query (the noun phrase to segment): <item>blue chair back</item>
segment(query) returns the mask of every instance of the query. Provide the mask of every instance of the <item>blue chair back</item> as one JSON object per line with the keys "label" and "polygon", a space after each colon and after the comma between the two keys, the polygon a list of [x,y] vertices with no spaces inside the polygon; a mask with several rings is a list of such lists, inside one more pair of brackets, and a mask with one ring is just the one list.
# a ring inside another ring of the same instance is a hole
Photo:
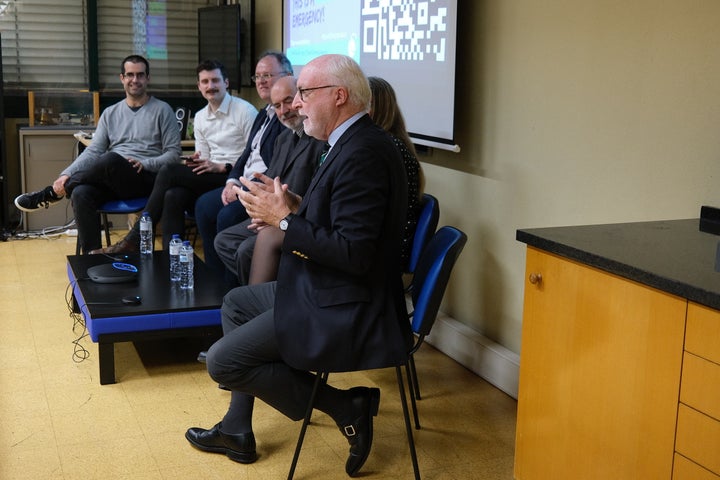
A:
{"label": "blue chair back", "polygon": [[420,211],[412,245],[406,273],[414,273],[422,253],[428,242],[435,232],[439,219],[439,201],[433,196],[424,192],[420,202]]}
{"label": "blue chair back", "polygon": [[455,227],[444,226],[433,235],[419,259],[412,281],[411,296],[414,309],[412,316],[412,330],[420,337],[413,350],[418,349],[425,335],[429,333],[435,321],[453,268],[467,240],[467,235]]}

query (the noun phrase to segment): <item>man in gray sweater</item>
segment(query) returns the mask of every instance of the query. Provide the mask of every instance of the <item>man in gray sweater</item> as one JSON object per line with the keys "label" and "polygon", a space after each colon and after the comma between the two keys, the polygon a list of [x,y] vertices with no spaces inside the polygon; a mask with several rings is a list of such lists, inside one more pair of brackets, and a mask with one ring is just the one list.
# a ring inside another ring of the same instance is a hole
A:
{"label": "man in gray sweater", "polygon": [[180,162],[181,147],[179,130],[173,109],[166,103],[150,96],[147,91],[150,77],[149,62],[140,55],[131,55],[122,60],[120,78],[126,94],[125,99],[105,109],[101,116],[91,143],[60,175],[51,185],[37,192],[22,194],[15,199],[15,204],[20,210],[31,212],[51,206],[66,196],[71,199],[78,231],[78,240],[84,253],[101,247],[100,225],[97,209],[108,200],[148,196],[151,192],[157,171],[165,164]]}

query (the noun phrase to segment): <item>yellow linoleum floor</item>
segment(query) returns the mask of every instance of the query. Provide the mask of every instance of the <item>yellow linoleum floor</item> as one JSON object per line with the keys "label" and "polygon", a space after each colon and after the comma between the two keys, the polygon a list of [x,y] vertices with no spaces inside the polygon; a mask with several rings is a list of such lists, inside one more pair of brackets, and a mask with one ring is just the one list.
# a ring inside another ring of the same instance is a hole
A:
{"label": "yellow linoleum floor", "polygon": [[[97,347],[86,337],[78,342],[90,354],[83,362],[74,357],[74,343],[81,331],[74,331],[66,302],[67,280],[65,255],[74,254],[75,238],[63,236],[53,239],[13,240],[0,245],[0,480],[89,480],[230,479],[237,480],[286,478],[300,426],[257,401],[254,427],[260,459],[252,465],[240,465],[222,455],[203,453],[192,448],[183,437],[186,429],[192,426],[212,427],[227,409],[229,393],[219,389],[195,359],[199,346],[194,339],[135,344],[122,343],[115,346],[117,385],[99,385]],[[419,403],[422,430],[414,430],[422,478],[430,480],[511,479],[517,402],[427,344],[416,356],[423,398]],[[349,387],[355,385],[379,386],[382,391],[380,411],[376,419],[373,449],[359,477],[370,479],[413,479],[394,370],[388,369],[330,376],[331,383]],[[317,411],[308,431],[295,479],[347,479],[344,468],[348,445],[330,419]]]}

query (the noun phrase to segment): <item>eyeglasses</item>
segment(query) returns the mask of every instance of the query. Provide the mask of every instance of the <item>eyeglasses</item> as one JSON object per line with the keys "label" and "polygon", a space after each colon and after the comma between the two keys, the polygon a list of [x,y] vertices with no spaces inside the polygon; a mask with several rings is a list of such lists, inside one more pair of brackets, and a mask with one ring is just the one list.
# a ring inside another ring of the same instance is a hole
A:
{"label": "eyeglasses", "polygon": [[278,76],[285,76],[290,75],[286,72],[281,72],[283,73],[275,74],[268,74],[270,73],[252,75],[251,77],[250,77],[252,81],[256,83],[260,81],[268,81],[272,78]]}
{"label": "eyeglasses", "polygon": [[306,101],[304,97],[307,92],[311,92],[316,90],[328,88],[338,87],[338,85],[324,85],[326,86],[321,86],[309,88],[298,88],[298,92],[302,101]]}
{"label": "eyeglasses", "polygon": [[146,72],[138,72],[136,73],[130,72],[128,73],[124,73],[123,76],[126,79],[134,80],[135,79],[142,80],[146,78]]}

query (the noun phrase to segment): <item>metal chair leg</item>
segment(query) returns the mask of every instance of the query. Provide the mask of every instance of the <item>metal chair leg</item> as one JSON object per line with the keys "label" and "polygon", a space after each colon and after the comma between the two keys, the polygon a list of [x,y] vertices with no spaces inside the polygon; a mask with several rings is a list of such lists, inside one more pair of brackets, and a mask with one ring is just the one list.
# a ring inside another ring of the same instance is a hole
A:
{"label": "metal chair leg", "polygon": [[411,369],[409,361],[405,366],[407,379],[408,379],[408,387],[411,403],[415,425],[415,428],[419,430],[421,428],[419,418],[415,396],[413,394],[413,390],[415,386],[413,380],[412,370]]}
{"label": "metal chair leg", "polygon": [[420,475],[416,452],[410,420],[405,391],[405,383],[403,379],[401,367],[397,365],[396,369],[396,373],[403,411],[408,441],[414,472],[415,480],[420,480]]}
{"label": "metal chair leg", "polygon": [[111,245],[111,241],[109,229],[109,223],[107,213],[103,212],[101,215],[102,220],[101,223],[101,228],[104,228],[105,233],[106,245],[109,246]]}
{"label": "metal chair leg", "polygon": [[327,382],[328,373],[318,373],[316,377],[311,395],[296,446],[290,470],[288,474],[288,480],[292,480],[297,464],[307,428],[311,418],[312,412],[314,408],[314,404],[318,389],[321,383]]}
{"label": "metal chair leg", "polygon": [[421,398],[418,379],[414,360],[414,356],[412,354],[409,356],[409,360],[408,364],[412,375],[412,381],[414,392],[414,396],[416,400],[421,400]]}

